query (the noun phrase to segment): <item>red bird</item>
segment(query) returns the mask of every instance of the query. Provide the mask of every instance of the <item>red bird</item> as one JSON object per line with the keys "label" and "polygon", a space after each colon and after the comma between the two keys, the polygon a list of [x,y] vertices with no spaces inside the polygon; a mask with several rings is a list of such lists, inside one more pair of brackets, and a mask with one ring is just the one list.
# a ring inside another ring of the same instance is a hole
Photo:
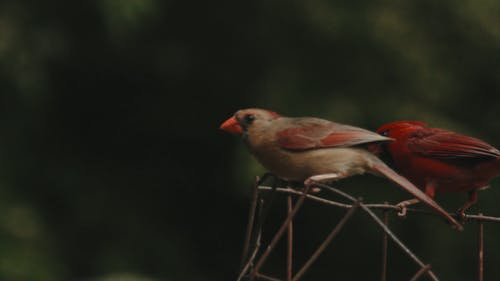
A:
{"label": "red bird", "polygon": [[[494,178],[500,175],[500,151],[492,146],[478,139],[462,135],[443,129],[427,127],[425,123],[416,121],[401,121],[387,124],[380,127],[377,131],[381,135],[395,139],[395,141],[383,144],[379,152],[387,152],[393,160],[395,169],[424,191],[429,197],[433,198],[436,192],[456,192],[463,191],[468,192],[468,200],[457,212],[463,217],[466,210],[477,201],[477,191],[488,187],[489,182]],[[408,205],[419,202],[415,199],[404,201],[403,205]]]}
{"label": "red bird", "polygon": [[308,185],[318,182],[327,182],[367,172],[375,175],[384,176],[394,182],[439,213],[459,229],[461,229],[461,225],[457,222],[435,202],[406,179],[396,173],[370,152],[361,146],[371,144],[390,141],[390,138],[356,127],[331,122],[327,120],[309,117],[297,118],[284,117],[274,112],[261,109],[245,109],[237,112],[219,127],[223,130],[242,135],[243,140],[251,152],[264,167],[280,178],[290,181],[304,181]]}

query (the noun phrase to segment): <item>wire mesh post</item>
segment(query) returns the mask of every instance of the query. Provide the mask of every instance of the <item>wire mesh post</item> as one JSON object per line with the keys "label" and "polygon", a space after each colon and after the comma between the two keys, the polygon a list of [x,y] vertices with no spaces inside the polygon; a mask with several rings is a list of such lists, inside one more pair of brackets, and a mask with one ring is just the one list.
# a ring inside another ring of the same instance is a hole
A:
{"label": "wire mesh post", "polygon": [[[387,233],[383,230],[382,250],[382,264],[381,281],[386,281],[387,279],[387,267],[388,247],[388,237]],[[383,214],[383,222],[387,227],[388,225],[388,211],[384,209]],[[387,204],[387,202],[384,203]]]}
{"label": "wire mesh post", "polygon": [[358,200],[353,206],[344,216],[334,228],[323,242],[317,249],[311,257],[298,272],[294,277],[292,281],[298,281],[314,262],[330,243],[333,239],[336,236],[359,207],[362,201]]}
{"label": "wire mesh post", "polygon": [[[478,256],[478,279],[479,281],[483,281],[483,276],[484,250],[484,223],[481,221],[479,221],[478,240],[478,249],[479,247]],[[478,215],[482,216],[482,212]]]}
{"label": "wire mesh post", "polygon": [[259,279],[267,281],[282,281],[282,280],[269,276],[259,273],[258,274],[257,272],[255,276]]}
{"label": "wire mesh post", "polygon": [[243,249],[241,263],[240,268],[244,268],[243,267],[247,259],[250,244],[252,236],[253,229],[257,204],[259,191],[258,187],[260,182],[261,182],[261,179],[257,176],[255,179],[255,183],[253,187],[251,202],[249,210],[248,219]]}
{"label": "wire mesh post", "polygon": [[[360,207],[377,223],[402,250],[416,263],[423,268],[425,265],[409,248],[405,246],[403,242],[387,227],[373,211],[364,204],[360,204]],[[356,199],[348,194],[342,191],[322,183],[317,183],[317,185],[323,188],[327,189],[348,199],[352,201],[352,202],[356,202]],[[430,270],[426,271],[431,279],[435,281],[439,281],[438,277]]]}
{"label": "wire mesh post", "polygon": [[[293,252],[293,221],[290,221],[288,228],[287,252],[286,279],[287,281],[291,281],[292,280],[292,276]],[[291,212],[293,208],[292,197],[293,196],[289,195],[287,197],[287,213],[289,216]]]}
{"label": "wire mesh post", "polygon": [[[249,271],[253,264],[253,262],[256,257],[261,245],[262,228],[262,224],[258,223],[256,227],[255,241],[253,246],[253,250],[246,263],[243,267],[239,275],[238,276],[237,281],[241,281],[246,273]],[[258,210],[258,217],[262,217],[262,211],[263,199],[259,199],[258,202],[259,207],[255,209]]]}
{"label": "wire mesh post", "polygon": [[[300,270],[293,276],[292,266],[293,256],[292,250],[293,242],[293,229],[290,225],[299,209],[306,199],[337,208],[349,209],[353,209],[355,205],[359,204],[359,208],[366,212],[369,216],[384,232],[382,240],[382,268],[380,278],[381,281],[387,281],[388,275],[388,244],[393,241],[396,247],[400,248],[404,253],[420,267],[416,273],[410,280],[415,281],[426,275],[433,281],[439,281],[438,277],[434,274],[430,264],[425,264],[393,233],[389,227],[389,212],[398,211],[400,208],[396,205],[391,205],[386,202],[383,204],[366,204],[359,202],[356,198],[345,192],[322,183],[314,183],[314,185],[330,191],[350,201],[349,203],[335,201],[321,196],[313,195],[308,193],[311,189],[307,186],[305,190],[295,189],[288,187],[284,188],[280,187],[275,188],[267,186],[258,186],[259,194],[257,202],[261,204],[261,191],[285,194],[287,199],[287,218],[283,221],[281,226],[267,247],[258,259],[257,266],[253,266],[260,247],[260,232],[262,224],[257,219],[254,228],[258,238],[252,239],[256,241],[255,245],[257,245],[251,253],[248,261],[238,277],[237,281],[242,281],[243,278],[249,278],[244,280],[252,281],[256,279],[272,281],[289,281],[291,276],[293,281],[299,280],[323,250],[323,244],[327,244],[329,238],[325,239],[322,244]],[[287,249],[287,258],[286,279],[280,279],[263,274],[259,271],[268,257],[274,249],[277,243],[286,231],[290,234],[288,238]],[[478,223],[478,263],[477,261],[478,270],[477,277],[479,281],[484,281],[484,222],[491,222],[500,223],[500,217],[486,216],[480,213],[476,215],[464,215],[464,219]],[[408,213],[416,213],[437,216],[433,212],[412,208],[408,208]],[[260,214],[255,217],[261,219],[263,211],[262,206],[258,206],[256,211]],[[376,209],[383,210],[383,215],[380,217],[372,211]],[[298,198],[295,204],[291,204],[294,196]]]}
{"label": "wire mesh post", "polygon": [[303,193],[296,203],[292,211],[287,217],[278,231],[273,238],[256,264],[256,265],[252,272],[251,272],[249,280],[252,281],[254,280],[256,273],[258,273],[260,269],[263,265],[274,248],[284,233],[289,224],[292,220],[302,205],[312,185],[307,185]]}

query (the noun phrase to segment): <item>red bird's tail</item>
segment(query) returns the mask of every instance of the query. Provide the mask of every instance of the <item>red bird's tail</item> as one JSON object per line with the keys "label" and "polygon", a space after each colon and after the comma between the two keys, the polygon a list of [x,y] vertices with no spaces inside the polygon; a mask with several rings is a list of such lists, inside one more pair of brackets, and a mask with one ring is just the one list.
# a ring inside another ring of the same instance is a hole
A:
{"label": "red bird's tail", "polygon": [[459,230],[463,230],[462,225],[458,223],[455,219],[438,204],[434,200],[428,196],[409,181],[405,178],[401,176],[391,169],[385,164],[381,160],[374,162],[372,167],[375,173],[382,175],[397,184],[401,187],[406,191],[410,193],[414,196],[420,201],[429,206],[443,217]]}

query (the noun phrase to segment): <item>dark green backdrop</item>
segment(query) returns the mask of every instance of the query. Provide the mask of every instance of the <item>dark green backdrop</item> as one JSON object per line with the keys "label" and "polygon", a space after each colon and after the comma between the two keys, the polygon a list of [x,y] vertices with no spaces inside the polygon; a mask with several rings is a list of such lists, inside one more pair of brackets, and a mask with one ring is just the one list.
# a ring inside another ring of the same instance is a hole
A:
{"label": "dark green backdrop", "polygon": [[[129,280],[236,280],[253,176],[263,172],[236,138],[218,130],[218,125],[240,107],[267,107],[288,116],[312,115],[371,129],[393,120],[416,119],[479,137],[498,147],[500,143],[500,1],[494,0],[436,1],[330,1],[326,0],[282,1],[181,1],[167,0],[21,1],[13,0],[0,3],[0,279],[13,281],[36,280]],[[415,215],[403,220],[390,216],[394,231],[444,280],[473,280],[476,273],[476,224],[467,224],[464,233],[456,233],[437,218]],[[380,274],[381,232],[360,212],[306,275],[304,280],[377,280]],[[300,265],[343,212],[308,202],[296,221],[296,266]],[[366,175],[340,182],[337,186],[370,202],[396,202],[409,197],[385,180]],[[486,280],[495,280],[500,274],[500,225],[486,225]],[[389,280],[408,280],[418,268],[392,245],[389,254]],[[500,184],[497,179],[492,188],[481,193],[479,204],[470,211],[500,216]],[[283,215],[284,201],[277,197],[264,236],[267,240]],[[264,271],[277,275],[283,273],[282,253],[277,251]],[[464,193],[436,199],[451,210],[462,204]]]}

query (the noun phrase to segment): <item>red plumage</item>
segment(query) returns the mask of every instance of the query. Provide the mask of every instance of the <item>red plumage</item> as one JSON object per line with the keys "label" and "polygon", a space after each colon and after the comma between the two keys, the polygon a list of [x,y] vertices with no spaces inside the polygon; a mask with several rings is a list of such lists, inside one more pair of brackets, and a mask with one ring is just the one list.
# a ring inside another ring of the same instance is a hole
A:
{"label": "red plumage", "polygon": [[348,147],[368,143],[387,141],[386,139],[380,139],[380,136],[373,132],[352,126],[335,123],[315,118],[311,118],[310,120],[301,120],[300,124],[296,124],[298,127],[287,128],[277,133],[278,143],[282,148],[290,150],[304,150],[317,148],[338,147]]}
{"label": "red plumage", "polygon": [[385,151],[389,153],[397,171],[406,177],[418,187],[424,190],[429,196],[433,197],[435,192],[452,192],[465,191],[469,192],[469,199],[459,211],[463,214],[465,210],[477,201],[477,190],[486,188],[491,180],[500,175],[500,151],[492,146],[481,140],[443,129],[426,127],[425,123],[414,121],[402,121],[385,124],[376,131],[385,136],[395,139],[395,141],[384,144]]}

